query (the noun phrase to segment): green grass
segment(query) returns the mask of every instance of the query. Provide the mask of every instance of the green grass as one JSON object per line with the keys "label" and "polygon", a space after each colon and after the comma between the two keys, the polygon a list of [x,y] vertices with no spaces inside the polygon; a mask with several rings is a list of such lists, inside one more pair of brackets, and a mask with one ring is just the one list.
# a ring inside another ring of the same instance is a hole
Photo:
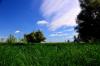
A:
{"label": "green grass", "polygon": [[1,44],[0,47],[0,66],[100,66],[100,45],[98,44],[94,45],[96,44],[88,45],[90,44],[66,44],[62,43],[64,44],[44,44],[46,45],[42,44],[44,45],[39,44],[35,45],[26,45],[28,44],[24,45],[20,44],[19,45],[3,44],[5,45]]}

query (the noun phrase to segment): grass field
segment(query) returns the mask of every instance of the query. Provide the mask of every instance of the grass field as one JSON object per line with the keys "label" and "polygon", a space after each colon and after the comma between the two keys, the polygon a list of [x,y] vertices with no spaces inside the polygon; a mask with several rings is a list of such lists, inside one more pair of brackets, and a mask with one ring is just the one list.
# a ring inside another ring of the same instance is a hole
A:
{"label": "grass field", "polygon": [[0,47],[0,66],[100,66],[100,45],[98,44],[94,45],[96,44],[88,45],[90,44],[45,44],[29,45],[13,45],[1,44]]}

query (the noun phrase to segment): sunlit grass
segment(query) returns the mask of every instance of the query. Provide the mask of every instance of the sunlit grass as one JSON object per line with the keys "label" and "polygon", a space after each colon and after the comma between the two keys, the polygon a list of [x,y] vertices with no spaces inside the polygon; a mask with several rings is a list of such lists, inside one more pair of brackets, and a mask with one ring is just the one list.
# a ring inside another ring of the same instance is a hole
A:
{"label": "sunlit grass", "polygon": [[63,43],[64,44],[40,44],[30,45],[32,44],[28,45],[29,44],[21,45],[23,44],[15,45],[8,44],[2,45],[4,44],[0,45],[0,66],[100,66],[100,46],[98,43],[97,45],[93,44],[67,44]]}

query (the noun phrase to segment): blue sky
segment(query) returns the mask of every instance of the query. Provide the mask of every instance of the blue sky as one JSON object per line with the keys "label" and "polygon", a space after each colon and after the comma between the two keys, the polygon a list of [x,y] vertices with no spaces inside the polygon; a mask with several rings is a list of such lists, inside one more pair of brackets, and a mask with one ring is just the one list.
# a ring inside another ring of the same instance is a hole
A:
{"label": "blue sky", "polygon": [[24,34],[29,33],[35,30],[38,30],[39,29],[43,31],[47,39],[46,41],[49,42],[61,42],[69,39],[72,40],[74,34],[75,36],[76,34],[74,30],[74,26],[76,26],[75,20],[77,15],[79,14],[80,10],[79,4],[78,0],[73,0],[73,2],[70,0],[1,0],[0,3],[0,38],[7,37],[9,34],[13,34],[14,35],[18,38],[23,37]]}

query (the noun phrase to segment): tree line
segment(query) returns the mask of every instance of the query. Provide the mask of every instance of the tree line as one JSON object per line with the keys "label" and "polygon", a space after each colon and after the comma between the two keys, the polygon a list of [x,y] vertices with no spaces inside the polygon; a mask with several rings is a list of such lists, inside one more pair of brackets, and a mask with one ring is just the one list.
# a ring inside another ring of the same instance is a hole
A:
{"label": "tree line", "polygon": [[45,38],[46,39],[43,33],[41,32],[43,31],[38,30],[36,31],[34,31],[28,34],[25,34],[23,38],[21,39],[16,40],[18,39],[15,37],[15,36],[10,34],[6,40],[4,40],[2,37],[1,42],[5,41],[4,42],[7,43],[38,43],[45,42]]}

